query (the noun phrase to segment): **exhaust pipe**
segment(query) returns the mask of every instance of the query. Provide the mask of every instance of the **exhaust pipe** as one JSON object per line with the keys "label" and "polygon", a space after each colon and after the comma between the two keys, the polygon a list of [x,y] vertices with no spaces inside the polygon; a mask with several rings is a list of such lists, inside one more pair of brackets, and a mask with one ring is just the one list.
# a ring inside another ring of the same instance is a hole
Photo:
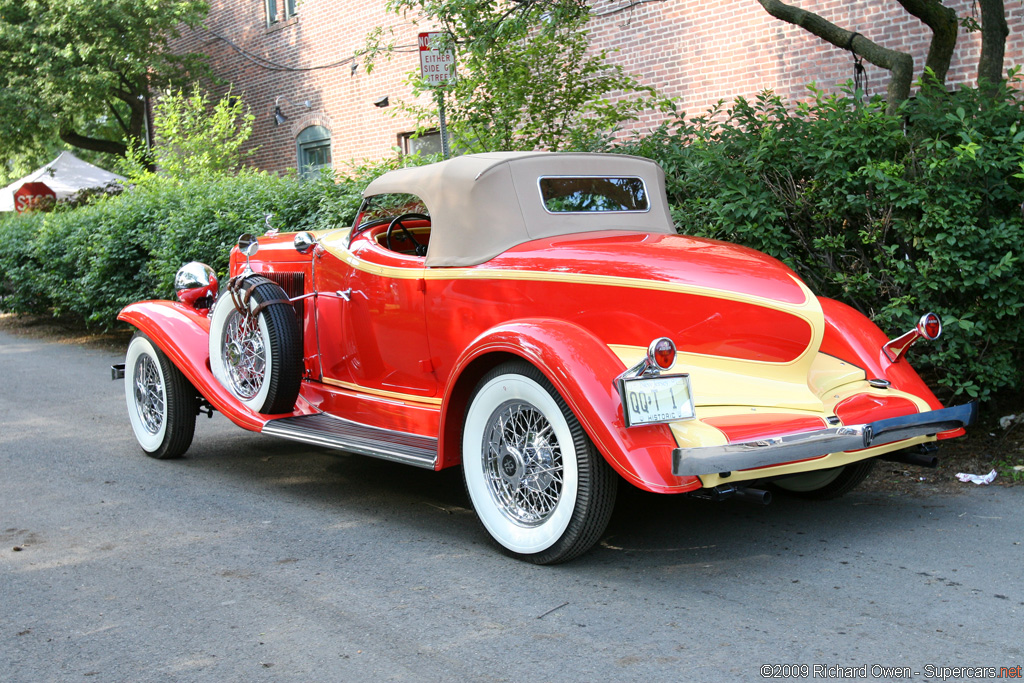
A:
{"label": "exhaust pipe", "polygon": [[772,499],[772,495],[770,491],[750,488],[739,488],[736,492],[737,498],[746,502],[762,505],[767,505],[771,503]]}
{"label": "exhaust pipe", "polygon": [[730,484],[721,484],[709,489],[699,489],[688,494],[691,497],[704,500],[721,501],[734,497],[743,501],[767,506],[771,502],[772,497],[769,491],[745,487],[740,487]]}
{"label": "exhaust pipe", "polygon": [[879,456],[880,460],[929,468],[936,468],[940,459],[935,454],[938,449],[937,445],[933,443],[921,444],[915,448],[910,448]]}

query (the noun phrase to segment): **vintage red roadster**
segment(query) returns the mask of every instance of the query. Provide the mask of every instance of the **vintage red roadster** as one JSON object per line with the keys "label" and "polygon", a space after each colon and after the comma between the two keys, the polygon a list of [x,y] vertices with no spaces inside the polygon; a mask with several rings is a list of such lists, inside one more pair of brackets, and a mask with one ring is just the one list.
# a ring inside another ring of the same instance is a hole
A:
{"label": "vintage red roadster", "polygon": [[242,429],[436,470],[461,465],[469,498],[485,530],[507,554],[538,563],[565,562],[592,547],[607,526],[620,480],[651,492],[767,501],[773,488],[820,499],[841,495],[863,480],[877,457],[933,465],[935,441],[960,435],[975,416],[974,403],[944,409],[907,361],[907,351],[917,340],[938,338],[942,321],[929,313],[908,333],[891,340],[866,317],[842,303],[815,296],[787,266],[752,249],[677,234],[669,214],[662,170],[650,160],[618,155],[493,152],[389,172],[370,183],[354,226],[321,232],[241,237],[223,289],[209,266],[184,265],[175,280],[179,301],[146,301],[126,306],[119,318],[136,328],[122,369],[131,426],[143,451],[156,458],[180,457],[191,444],[198,411],[216,409]]}

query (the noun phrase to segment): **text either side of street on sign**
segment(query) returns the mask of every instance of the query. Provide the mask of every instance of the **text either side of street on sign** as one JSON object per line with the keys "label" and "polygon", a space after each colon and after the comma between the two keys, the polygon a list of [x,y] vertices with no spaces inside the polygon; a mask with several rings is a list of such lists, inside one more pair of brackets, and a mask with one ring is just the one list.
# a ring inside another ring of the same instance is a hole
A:
{"label": "text either side of street on sign", "polygon": [[454,61],[453,56],[450,54],[439,53],[441,54],[427,54],[423,56],[421,67],[424,74],[433,73],[448,73]]}

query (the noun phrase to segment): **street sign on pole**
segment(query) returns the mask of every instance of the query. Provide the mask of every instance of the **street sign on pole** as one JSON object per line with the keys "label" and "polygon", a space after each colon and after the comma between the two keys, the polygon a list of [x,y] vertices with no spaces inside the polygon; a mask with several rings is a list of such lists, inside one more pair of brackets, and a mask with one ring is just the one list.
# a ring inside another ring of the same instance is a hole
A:
{"label": "street sign on pole", "polygon": [[[443,51],[437,48],[437,38],[443,34],[439,32],[424,32],[418,34],[418,43],[422,78],[431,86],[445,85],[455,78],[454,67],[455,61],[453,52],[448,49]],[[438,89],[436,93],[438,105],[441,141],[443,158],[447,159],[450,155],[449,145],[446,127],[443,90]]]}
{"label": "street sign on pole", "polygon": [[438,32],[424,32],[418,34],[418,40],[421,70],[421,75],[428,84],[432,86],[445,84],[454,79],[454,55],[451,50],[442,51],[436,47],[438,40],[442,33]]}

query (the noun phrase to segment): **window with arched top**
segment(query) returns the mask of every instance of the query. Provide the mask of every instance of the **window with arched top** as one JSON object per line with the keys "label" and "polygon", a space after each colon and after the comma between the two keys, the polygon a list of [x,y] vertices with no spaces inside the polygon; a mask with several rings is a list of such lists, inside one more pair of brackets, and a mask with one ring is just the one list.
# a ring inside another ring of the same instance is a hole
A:
{"label": "window with arched top", "polygon": [[324,126],[310,126],[301,131],[297,137],[298,169],[301,177],[312,177],[317,175],[322,168],[331,168],[331,132]]}

